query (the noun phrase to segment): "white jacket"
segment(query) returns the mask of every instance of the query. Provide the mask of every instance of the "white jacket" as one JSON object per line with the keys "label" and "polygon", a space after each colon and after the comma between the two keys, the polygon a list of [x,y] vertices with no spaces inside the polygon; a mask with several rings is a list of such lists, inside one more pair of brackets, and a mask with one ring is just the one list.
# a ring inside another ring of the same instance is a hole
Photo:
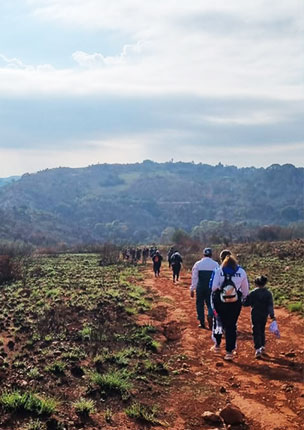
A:
{"label": "white jacket", "polygon": [[219,267],[219,265],[216,261],[209,257],[203,257],[203,258],[195,263],[192,269],[192,280],[190,288],[190,292],[196,290],[198,284],[199,278],[199,271],[210,271],[212,272]]}
{"label": "white jacket", "polygon": [[[231,278],[235,285],[236,289],[242,292],[242,300],[246,298],[249,293],[249,285],[247,275],[244,269],[239,266],[236,272],[234,273],[230,273],[232,274]],[[214,291],[220,288],[223,283],[224,279],[225,281],[225,276],[222,267],[219,267],[213,274],[213,275],[210,281],[210,285],[213,292]],[[226,273],[230,272],[228,268],[227,267]]]}

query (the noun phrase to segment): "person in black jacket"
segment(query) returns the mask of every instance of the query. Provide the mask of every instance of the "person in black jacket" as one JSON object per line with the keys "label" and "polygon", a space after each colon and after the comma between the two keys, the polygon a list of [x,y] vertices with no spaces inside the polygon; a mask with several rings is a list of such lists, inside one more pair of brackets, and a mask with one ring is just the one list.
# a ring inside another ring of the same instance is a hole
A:
{"label": "person in black jacket", "polygon": [[170,262],[172,268],[173,276],[173,281],[175,284],[175,280],[178,281],[181,268],[181,265],[183,261],[181,256],[179,252],[177,251],[176,251],[171,255]]}
{"label": "person in black jacket", "polygon": [[153,270],[156,278],[157,275],[159,278],[160,274],[160,269],[162,262],[163,258],[158,250],[156,250],[156,251],[152,258],[153,264]]}
{"label": "person in black jacket", "polygon": [[260,358],[265,352],[265,328],[267,320],[268,314],[273,321],[275,318],[273,304],[273,300],[272,293],[265,287],[267,282],[267,278],[263,275],[255,279],[256,288],[249,293],[242,306],[251,306],[251,317],[253,333],[254,344],[255,350],[255,357]]}

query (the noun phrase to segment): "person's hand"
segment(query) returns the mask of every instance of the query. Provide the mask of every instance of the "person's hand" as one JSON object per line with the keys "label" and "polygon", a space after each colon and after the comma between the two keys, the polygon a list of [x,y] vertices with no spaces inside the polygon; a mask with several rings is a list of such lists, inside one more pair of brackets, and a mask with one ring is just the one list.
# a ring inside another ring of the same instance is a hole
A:
{"label": "person's hand", "polygon": [[192,289],[190,292],[190,297],[193,298],[194,298],[194,292]]}

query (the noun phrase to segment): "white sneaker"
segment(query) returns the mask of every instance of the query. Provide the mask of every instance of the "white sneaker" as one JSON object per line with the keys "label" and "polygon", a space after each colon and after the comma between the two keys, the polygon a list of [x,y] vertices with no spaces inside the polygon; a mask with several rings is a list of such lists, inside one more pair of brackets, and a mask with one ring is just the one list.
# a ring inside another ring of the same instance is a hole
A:
{"label": "white sneaker", "polygon": [[255,354],[255,358],[261,358],[262,354],[262,352],[261,348],[260,348],[256,350]]}
{"label": "white sneaker", "polygon": [[262,354],[266,354],[266,350],[264,346],[263,345],[260,349]]}
{"label": "white sneaker", "polygon": [[232,361],[234,359],[234,355],[233,352],[226,352],[226,355],[224,356],[224,360],[228,361]]}
{"label": "white sneaker", "polygon": [[216,345],[214,345],[210,348],[210,352],[211,351],[215,353],[220,353],[221,351],[221,350],[220,346]]}

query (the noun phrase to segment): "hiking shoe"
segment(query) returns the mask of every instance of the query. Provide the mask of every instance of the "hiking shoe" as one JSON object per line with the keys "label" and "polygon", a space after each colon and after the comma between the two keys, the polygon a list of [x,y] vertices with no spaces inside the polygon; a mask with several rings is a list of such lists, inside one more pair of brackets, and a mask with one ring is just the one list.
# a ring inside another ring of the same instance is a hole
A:
{"label": "hiking shoe", "polygon": [[261,353],[266,355],[266,351],[264,346],[263,345],[260,349]]}
{"label": "hiking shoe", "polygon": [[262,357],[262,353],[261,348],[260,348],[256,350],[255,354],[255,358],[257,358],[257,359]]}
{"label": "hiking shoe", "polygon": [[214,345],[210,348],[210,352],[211,351],[215,353],[220,353],[221,351],[221,350],[220,346],[215,344],[216,345]]}
{"label": "hiking shoe", "polygon": [[224,360],[228,361],[232,361],[234,357],[234,354],[231,352],[226,352],[226,355],[224,356]]}

